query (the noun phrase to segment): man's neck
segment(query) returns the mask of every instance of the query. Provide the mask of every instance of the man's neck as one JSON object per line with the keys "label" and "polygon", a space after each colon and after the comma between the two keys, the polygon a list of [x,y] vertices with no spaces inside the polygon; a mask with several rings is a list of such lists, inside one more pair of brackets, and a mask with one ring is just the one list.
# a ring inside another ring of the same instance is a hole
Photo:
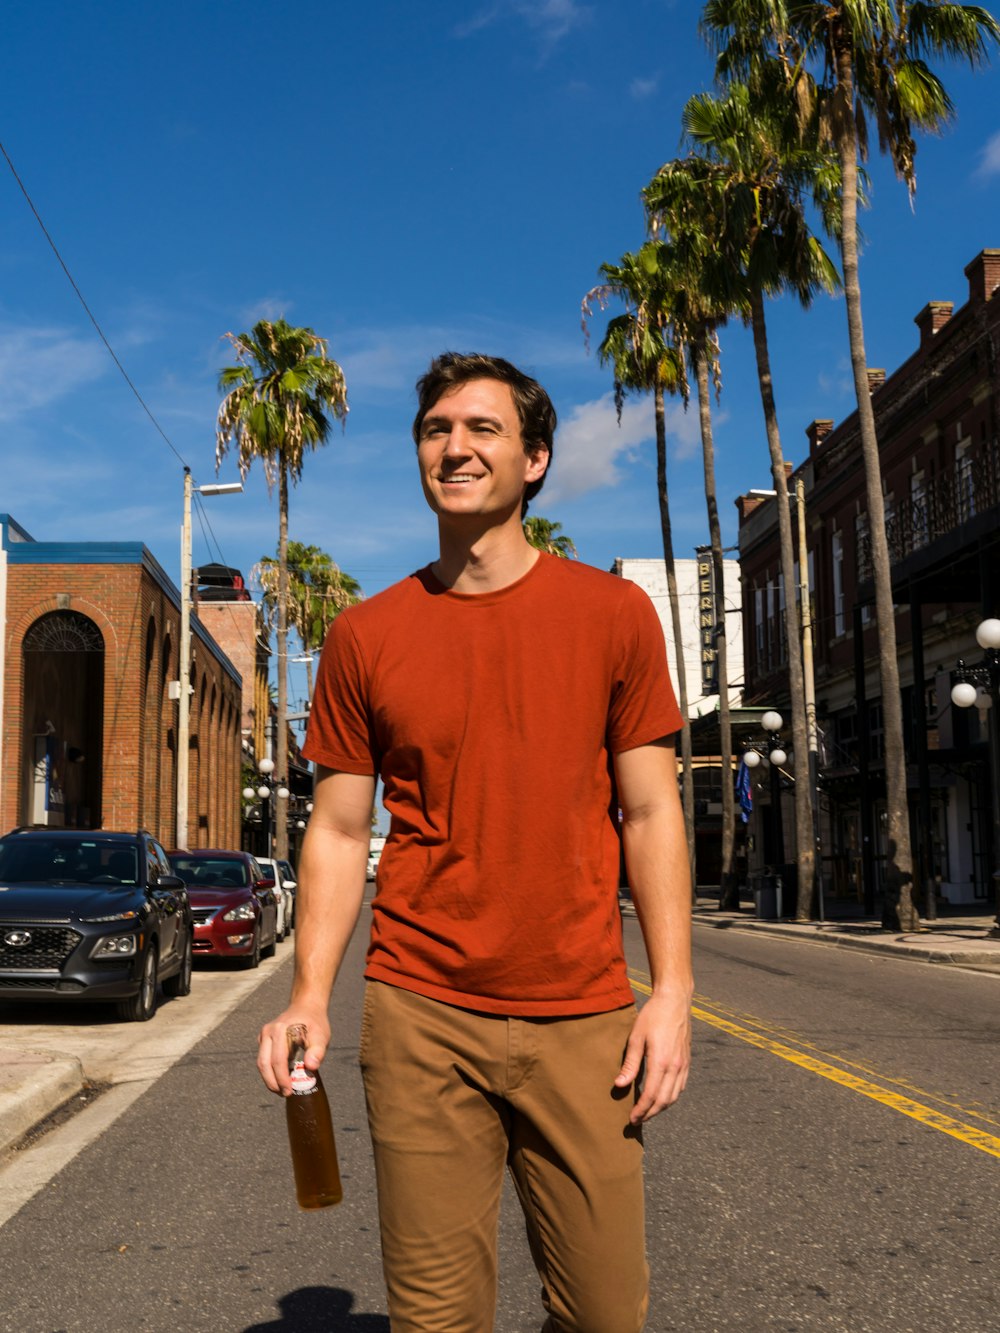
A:
{"label": "man's neck", "polygon": [[506,525],[479,533],[471,540],[468,535],[439,524],[440,556],[431,567],[436,578],[449,589],[464,594],[481,594],[498,591],[522,578],[536,563],[540,553],[528,543],[519,522],[516,526]]}

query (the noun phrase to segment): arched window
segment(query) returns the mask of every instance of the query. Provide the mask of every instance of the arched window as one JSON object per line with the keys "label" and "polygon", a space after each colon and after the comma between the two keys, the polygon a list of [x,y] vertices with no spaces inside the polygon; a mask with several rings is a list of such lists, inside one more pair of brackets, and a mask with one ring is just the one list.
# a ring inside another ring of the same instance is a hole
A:
{"label": "arched window", "polygon": [[105,643],[100,629],[91,619],[75,611],[58,611],[44,614],[30,626],[23,639],[23,702],[21,820],[26,823],[89,828],[101,825]]}

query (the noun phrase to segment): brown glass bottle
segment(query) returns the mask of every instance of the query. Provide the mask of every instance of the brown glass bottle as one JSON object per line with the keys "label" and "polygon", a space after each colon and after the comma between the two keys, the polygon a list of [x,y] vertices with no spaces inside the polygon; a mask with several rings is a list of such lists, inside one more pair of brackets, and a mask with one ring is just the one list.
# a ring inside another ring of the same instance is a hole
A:
{"label": "brown glass bottle", "polygon": [[292,1077],[293,1093],[284,1099],[297,1198],[300,1208],[307,1210],[317,1209],[339,1203],[343,1197],[329,1102],[318,1072],[311,1074],[304,1067],[304,1055],[307,1039],[305,1026],[297,1025],[287,1028],[289,1052],[289,1071]]}

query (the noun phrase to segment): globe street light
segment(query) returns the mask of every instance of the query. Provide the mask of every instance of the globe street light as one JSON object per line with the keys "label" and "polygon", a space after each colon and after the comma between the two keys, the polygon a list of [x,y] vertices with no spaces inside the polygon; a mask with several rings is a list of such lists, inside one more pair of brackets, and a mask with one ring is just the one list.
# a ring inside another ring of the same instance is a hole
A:
{"label": "globe street light", "polygon": [[745,739],[743,761],[749,769],[754,770],[766,759],[770,765],[770,800],[772,812],[773,860],[777,884],[782,886],[785,878],[785,866],[783,818],[781,803],[781,779],[779,770],[788,763],[788,754],[782,743],[780,735],[784,722],[782,715],[775,710],[768,709],[761,717],[761,727],[767,734],[764,754],[753,739]]}
{"label": "globe street light", "polygon": [[1000,619],[987,618],[978,625],[975,634],[977,642],[984,651],[982,663],[969,666],[960,658],[956,670],[957,681],[951,692],[952,703],[961,708],[978,707],[988,718],[988,736],[993,834],[993,859],[995,868],[992,875],[997,913],[992,935],[1000,938],[1000,715],[1000,709],[992,706],[1000,700]]}

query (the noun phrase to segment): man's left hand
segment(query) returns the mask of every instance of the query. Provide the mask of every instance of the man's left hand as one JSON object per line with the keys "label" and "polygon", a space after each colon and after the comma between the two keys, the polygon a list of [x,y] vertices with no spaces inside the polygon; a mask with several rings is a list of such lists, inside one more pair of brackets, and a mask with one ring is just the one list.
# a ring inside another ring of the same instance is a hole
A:
{"label": "man's left hand", "polygon": [[640,1092],[629,1118],[632,1124],[645,1123],[675,1102],[686,1086],[690,1060],[690,999],[686,994],[665,992],[651,996],[639,1011],[628,1041],[621,1069],[614,1082],[615,1087],[624,1088],[636,1082],[642,1072]]}

